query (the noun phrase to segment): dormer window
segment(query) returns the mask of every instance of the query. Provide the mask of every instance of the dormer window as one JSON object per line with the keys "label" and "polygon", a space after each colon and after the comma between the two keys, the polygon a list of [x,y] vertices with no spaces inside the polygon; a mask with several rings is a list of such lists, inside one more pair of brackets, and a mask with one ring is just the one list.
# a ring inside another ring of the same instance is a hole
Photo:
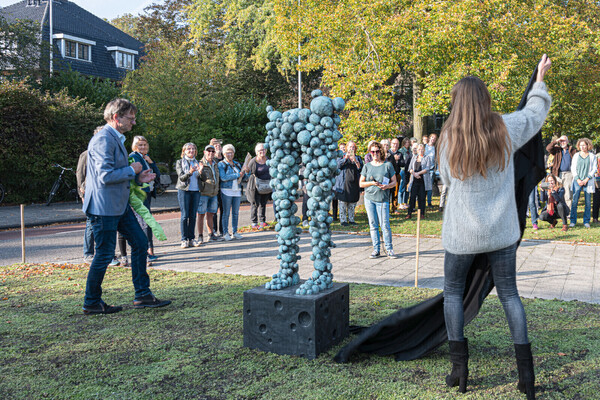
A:
{"label": "dormer window", "polygon": [[92,61],[91,54],[92,54],[91,47],[97,44],[93,41],[60,33],[53,35],[53,39],[58,39],[58,46],[63,57],[68,58],[91,62]]}
{"label": "dormer window", "polygon": [[133,70],[135,69],[135,57],[138,53],[138,51],[117,46],[113,46],[111,47],[107,47],[107,50],[112,52],[112,56],[115,61],[116,67],[124,69]]}

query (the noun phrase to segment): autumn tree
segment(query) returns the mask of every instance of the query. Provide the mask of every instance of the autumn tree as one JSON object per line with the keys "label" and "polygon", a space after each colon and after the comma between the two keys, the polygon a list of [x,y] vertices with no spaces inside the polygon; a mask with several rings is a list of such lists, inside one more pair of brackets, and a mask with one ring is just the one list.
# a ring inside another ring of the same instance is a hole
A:
{"label": "autumn tree", "polygon": [[[371,0],[367,1],[349,0],[345,2],[304,0],[300,1],[275,0],[277,42],[279,53],[291,58],[298,53],[298,42],[302,44],[300,51],[303,60],[298,67],[306,71],[322,69],[324,83],[332,88],[332,94],[346,98],[349,114],[342,126],[344,132],[359,140],[404,130],[409,117],[394,107],[394,95],[402,89],[397,78],[407,72],[412,79],[415,97],[413,115],[416,129],[423,115],[448,112],[450,88],[461,78],[469,74],[478,75],[487,83],[498,111],[510,111],[515,107],[540,56],[545,52],[553,59],[553,69],[547,80],[555,102],[544,132],[548,135],[563,132],[578,136],[598,127],[598,105],[592,99],[598,98],[600,70],[595,67],[600,60],[599,42],[598,3],[580,0],[566,2],[555,0],[521,1],[514,0],[412,1]],[[424,133],[415,130],[416,137]]]}

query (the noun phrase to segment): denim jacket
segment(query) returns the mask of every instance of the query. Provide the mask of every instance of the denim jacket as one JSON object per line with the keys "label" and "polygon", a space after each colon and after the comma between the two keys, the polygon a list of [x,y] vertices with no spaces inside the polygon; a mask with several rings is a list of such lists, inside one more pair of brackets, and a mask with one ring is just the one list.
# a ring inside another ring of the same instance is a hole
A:
{"label": "denim jacket", "polygon": [[[233,180],[239,178],[239,173],[236,173],[234,169],[230,165],[227,161],[223,160],[218,163],[219,174],[220,182],[221,182],[220,187],[222,189],[231,189],[232,187]],[[242,169],[240,163],[234,160],[233,162],[236,167],[240,170]],[[248,175],[247,172],[244,178],[247,178]]]}

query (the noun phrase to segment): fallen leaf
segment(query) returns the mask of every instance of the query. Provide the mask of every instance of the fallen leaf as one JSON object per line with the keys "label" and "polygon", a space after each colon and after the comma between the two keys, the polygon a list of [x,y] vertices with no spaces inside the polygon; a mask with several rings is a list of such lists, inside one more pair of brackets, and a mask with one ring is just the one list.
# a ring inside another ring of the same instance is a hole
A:
{"label": "fallen leaf", "polygon": [[566,356],[566,353],[559,352],[558,354],[557,352],[558,356]]}

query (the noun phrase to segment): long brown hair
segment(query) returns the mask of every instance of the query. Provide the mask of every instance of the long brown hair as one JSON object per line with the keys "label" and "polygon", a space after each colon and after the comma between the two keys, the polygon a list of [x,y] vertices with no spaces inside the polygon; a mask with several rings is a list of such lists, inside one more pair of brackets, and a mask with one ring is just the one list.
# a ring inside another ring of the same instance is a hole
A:
{"label": "long brown hair", "polygon": [[445,153],[450,169],[451,175],[455,178],[463,180],[477,173],[481,174],[485,178],[489,167],[497,167],[500,172],[507,166],[511,149],[511,142],[505,125],[500,115],[491,111],[491,97],[485,85],[478,77],[469,76],[460,80],[453,88],[451,92],[452,111],[442,128],[439,140],[438,164],[441,152]]}

